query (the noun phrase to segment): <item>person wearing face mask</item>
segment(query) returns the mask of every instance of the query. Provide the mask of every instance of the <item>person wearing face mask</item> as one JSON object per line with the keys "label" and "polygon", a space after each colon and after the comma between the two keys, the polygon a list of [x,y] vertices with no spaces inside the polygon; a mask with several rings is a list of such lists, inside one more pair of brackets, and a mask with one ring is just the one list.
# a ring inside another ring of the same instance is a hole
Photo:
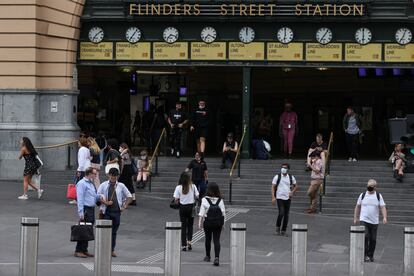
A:
{"label": "person wearing face mask", "polygon": [[310,185],[308,189],[307,194],[309,196],[310,200],[310,208],[309,208],[305,211],[310,214],[313,213],[317,213],[318,194],[320,186],[323,184],[324,174],[324,164],[321,158],[321,153],[316,151],[315,151],[310,154],[311,160],[310,166],[311,172],[311,178]]}
{"label": "person wearing face mask", "polygon": [[298,188],[296,180],[294,176],[288,173],[290,165],[285,163],[281,165],[281,172],[274,176],[272,183],[272,205],[277,204],[279,212],[277,219],[276,226],[276,235],[287,236],[286,231],[288,223],[289,217],[289,212],[292,198],[296,192]]}
{"label": "person wearing face mask", "polygon": [[137,166],[138,168],[137,183],[137,187],[138,189],[143,188],[141,189],[145,188],[149,176],[148,165],[149,165],[148,158],[148,153],[146,150],[142,150],[140,153],[140,155]]}
{"label": "person wearing face mask", "polygon": [[193,112],[190,123],[190,131],[194,131],[197,144],[197,150],[201,155],[203,158],[204,156],[206,144],[206,139],[208,134],[209,114],[209,113],[206,107],[206,103],[204,100],[200,100],[198,108]]}
{"label": "person wearing face mask", "polygon": [[285,111],[281,114],[279,122],[279,134],[283,141],[283,150],[286,157],[291,158],[293,150],[294,137],[298,135],[298,120],[296,112],[292,111],[292,104],[288,102],[285,105]]}
{"label": "person wearing face mask", "polygon": [[185,172],[192,170],[192,175],[191,179],[193,183],[194,184],[195,184],[198,190],[200,195],[199,198],[202,199],[205,193],[208,179],[208,174],[207,165],[205,161],[201,158],[201,155],[198,151],[195,155],[195,159],[191,161],[185,170]]}
{"label": "person wearing face mask", "polygon": [[184,112],[182,109],[182,105],[180,101],[176,103],[176,108],[170,111],[169,115],[167,120],[171,130],[171,155],[175,154],[177,158],[179,158],[181,154],[181,143],[182,133],[184,128],[188,121]]}
{"label": "person wearing face mask", "polygon": [[382,215],[383,219],[383,224],[387,224],[387,214],[386,205],[381,194],[376,191],[377,183],[374,179],[370,179],[367,184],[367,191],[360,194],[354,212],[354,224],[360,223],[360,225],[365,226],[365,253],[364,262],[374,262],[374,253],[376,245],[376,241],[377,231],[379,223],[379,211],[381,210]]}

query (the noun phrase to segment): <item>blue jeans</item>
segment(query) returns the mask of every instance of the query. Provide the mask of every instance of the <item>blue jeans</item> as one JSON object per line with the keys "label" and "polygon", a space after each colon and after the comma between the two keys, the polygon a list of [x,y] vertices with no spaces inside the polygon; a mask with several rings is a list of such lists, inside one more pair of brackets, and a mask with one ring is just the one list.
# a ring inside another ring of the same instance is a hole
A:
{"label": "blue jeans", "polygon": [[112,251],[114,251],[116,244],[117,231],[118,231],[120,225],[120,221],[121,213],[119,212],[105,212],[104,219],[113,221],[112,222]]}
{"label": "blue jeans", "polygon": [[[95,221],[94,207],[92,207],[84,206],[84,221],[87,222],[94,223]],[[76,248],[75,252],[82,253],[88,252],[88,241],[83,241],[81,242],[77,242]]]}
{"label": "blue jeans", "polygon": [[203,178],[202,180],[194,180],[193,183],[197,188],[199,192],[200,196],[199,194],[199,197],[201,203],[201,198],[205,196],[204,195],[206,191],[206,182]]}

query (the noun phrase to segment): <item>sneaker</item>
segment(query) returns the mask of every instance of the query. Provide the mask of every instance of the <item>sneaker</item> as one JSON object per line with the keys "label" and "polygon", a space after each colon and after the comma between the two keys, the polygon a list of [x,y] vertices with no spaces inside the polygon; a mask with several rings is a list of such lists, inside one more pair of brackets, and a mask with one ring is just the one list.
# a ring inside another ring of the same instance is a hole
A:
{"label": "sneaker", "polygon": [[370,262],[374,262],[374,258],[372,257],[370,257]]}
{"label": "sneaker", "polygon": [[180,158],[180,152],[178,150],[176,153],[176,158]]}
{"label": "sneaker", "polygon": [[182,251],[187,251],[187,247],[186,246],[182,246]]}
{"label": "sneaker", "polygon": [[77,200],[72,200],[68,202],[70,203],[69,204],[75,205],[76,203],[77,205]]}
{"label": "sneaker", "polygon": [[219,259],[217,256],[214,260],[214,264],[213,262],[214,266],[219,266]]}
{"label": "sneaker", "polygon": [[352,162],[354,160],[350,157],[348,160],[348,162]]}
{"label": "sneaker", "polygon": [[19,195],[18,199],[23,200],[28,200],[28,195],[24,194],[20,196]]}
{"label": "sneaker", "polygon": [[288,233],[287,235],[286,231],[281,231],[280,235],[284,237],[288,237]]}
{"label": "sneaker", "polygon": [[210,257],[206,256],[205,256],[203,260],[205,262],[210,262]]}
{"label": "sneaker", "polygon": [[364,256],[364,262],[370,262],[371,258],[370,260],[370,257],[366,256],[365,258]]}
{"label": "sneaker", "polygon": [[357,160],[358,159],[354,158],[353,157],[352,162],[357,162]]}
{"label": "sneaker", "polygon": [[276,227],[275,233],[273,234],[280,236],[280,227]]}
{"label": "sneaker", "polygon": [[38,189],[38,199],[41,199],[42,195],[44,191],[43,189]]}
{"label": "sneaker", "polygon": [[175,155],[174,154],[174,149],[171,149],[171,156]]}

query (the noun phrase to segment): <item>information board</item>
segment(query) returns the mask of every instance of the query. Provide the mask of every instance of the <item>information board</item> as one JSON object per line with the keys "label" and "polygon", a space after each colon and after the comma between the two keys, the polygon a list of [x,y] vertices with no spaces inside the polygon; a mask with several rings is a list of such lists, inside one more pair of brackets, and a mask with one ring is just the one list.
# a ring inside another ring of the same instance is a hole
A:
{"label": "information board", "polygon": [[178,42],[170,44],[169,43],[159,42],[154,42],[153,45],[153,59],[156,60],[187,60],[188,58],[188,42]]}
{"label": "information board", "polygon": [[374,44],[362,45],[355,43],[349,43],[345,44],[345,61],[364,62],[381,62],[382,60],[382,44]]}
{"label": "information board", "polygon": [[306,46],[306,61],[321,61],[334,62],[338,62],[342,61],[342,44],[340,43],[335,43],[324,45],[317,43],[307,43]]}
{"label": "information board", "polygon": [[303,59],[303,43],[291,43],[287,44],[268,42],[267,45],[267,60],[272,61],[302,61]]}
{"label": "information board", "polygon": [[252,61],[257,60],[264,60],[264,48],[265,44],[261,42],[255,42],[247,44],[246,44],[239,42],[229,42],[229,59],[232,60],[248,61],[248,60]]}
{"label": "information board", "polygon": [[192,42],[191,45],[191,59],[194,60],[226,60],[226,43],[224,42],[217,42],[208,44],[203,42]]}
{"label": "information board", "polygon": [[80,45],[80,52],[79,56],[80,60],[112,60],[113,58],[113,43],[111,42],[102,42],[98,44],[93,43],[89,42],[81,42]]}
{"label": "information board", "polygon": [[385,44],[384,48],[385,56],[385,62],[414,62],[414,44],[403,45],[395,44]]}
{"label": "information board", "polygon": [[148,42],[144,42],[140,43],[132,44],[128,42],[117,42],[116,45],[116,54],[115,56],[117,60],[150,60],[150,58],[151,44]]}

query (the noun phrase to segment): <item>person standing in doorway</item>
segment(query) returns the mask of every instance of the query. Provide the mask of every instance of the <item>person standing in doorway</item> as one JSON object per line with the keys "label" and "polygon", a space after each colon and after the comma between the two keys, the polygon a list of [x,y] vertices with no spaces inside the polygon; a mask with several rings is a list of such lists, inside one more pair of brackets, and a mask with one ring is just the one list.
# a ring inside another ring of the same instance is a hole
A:
{"label": "person standing in doorway", "polygon": [[195,155],[195,159],[190,162],[185,171],[187,172],[192,169],[192,178],[191,176],[192,181],[196,186],[200,194],[200,199],[204,196],[206,188],[206,183],[208,180],[208,174],[207,165],[205,161],[201,158],[201,155],[198,151]]}
{"label": "person standing in doorway", "polygon": [[361,116],[354,111],[353,107],[349,106],[343,119],[343,128],[345,132],[346,136],[346,141],[349,159],[347,160],[350,162],[356,162],[358,157],[359,140],[359,136],[361,124]]}
{"label": "person standing in doorway", "polygon": [[275,205],[277,203],[279,214],[277,218],[276,227],[276,235],[287,236],[286,231],[288,223],[291,200],[298,188],[296,180],[294,176],[288,173],[290,165],[286,163],[281,165],[281,171],[273,178],[272,185],[272,205]]}
{"label": "person standing in doorway", "polygon": [[200,100],[198,104],[198,108],[195,109],[192,116],[190,130],[194,131],[197,145],[197,150],[201,155],[202,158],[204,158],[206,144],[206,140],[208,135],[209,113],[206,107],[206,103],[204,100]]}
{"label": "person standing in doorway", "polygon": [[291,158],[293,150],[294,141],[294,137],[298,135],[298,120],[296,112],[292,111],[292,104],[288,102],[285,105],[285,111],[281,114],[279,122],[279,134],[283,141],[283,150],[286,157]]}
{"label": "person standing in doorway", "polygon": [[308,189],[307,194],[309,196],[310,200],[310,208],[309,208],[305,211],[310,214],[313,213],[317,213],[318,193],[320,188],[323,183],[324,175],[324,164],[321,158],[321,156],[320,152],[314,151],[314,152],[310,154],[311,160],[310,164],[311,174],[311,178],[310,185]]}
{"label": "person standing in doorway", "polygon": [[182,109],[182,105],[181,102],[177,102],[175,108],[176,109],[171,110],[168,117],[168,123],[170,127],[171,133],[171,155],[175,154],[177,158],[179,158],[181,154],[181,141],[182,135],[184,128],[188,121],[184,112]]}
{"label": "person standing in doorway", "polygon": [[132,196],[124,184],[117,181],[119,174],[119,170],[115,168],[110,168],[108,175],[108,180],[100,185],[98,190],[98,194],[103,204],[100,206],[101,210],[104,215],[104,219],[108,220],[112,220],[112,257],[117,257],[115,251],[117,232],[120,225],[121,213],[128,208],[128,206],[132,200]]}
{"label": "person standing in doorway", "polygon": [[360,194],[354,212],[354,224],[360,223],[360,225],[365,226],[365,254],[364,262],[374,262],[374,253],[376,245],[376,240],[377,232],[379,221],[379,211],[381,211],[383,218],[383,224],[387,224],[387,214],[386,205],[381,194],[376,191],[377,183],[374,179],[370,179],[367,184],[367,191]]}

